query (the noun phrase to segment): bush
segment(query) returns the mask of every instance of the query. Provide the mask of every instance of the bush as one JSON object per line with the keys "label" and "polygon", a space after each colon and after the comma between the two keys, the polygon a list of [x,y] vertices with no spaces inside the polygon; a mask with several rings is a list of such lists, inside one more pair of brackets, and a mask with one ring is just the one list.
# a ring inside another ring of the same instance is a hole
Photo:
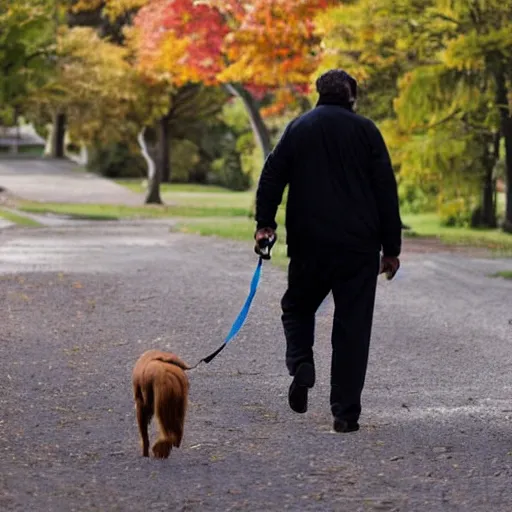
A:
{"label": "bush", "polygon": [[233,149],[225,148],[221,157],[216,159],[212,162],[211,169],[212,172],[210,180],[213,184],[219,185],[235,191],[242,191],[246,190],[250,187],[251,181],[249,174],[244,173],[241,164],[240,155]]}
{"label": "bush", "polygon": [[217,159],[212,162],[212,183],[236,191],[246,191],[250,186],[250,177],[242,172],[238,155],[232,154],[225,157]]}
{"label": "bush", "polygon": [[92,148],[89,153],[89,160],[87,166],[88,169],[103,176],[111,178],[137,178],[146,176],[146,164],[141,154],[136,152],[126,144],[122,143],[116,143],[100,148]]}
{"label": "bush", "polygon": [[199,152],[199,148],[192,141],[185,139],[172,139],[171,142],[170,154],[171,168],[171,182],[186,183],[190,182],[191,175],[193,175],[196,167],[200,161]]}
{"label": "bush", "polygon": [[437,196],[433,192],[429,193],[425,192],[421,187],[411,183],[399,182],[398,189],[400,204],[400,208],[403,213],[416,214],[436,211],[436,202]]}
{"label": "bush", "polygon": [[240,157],[240,162],[243,173],[249,177],[251,183],[257,181],[262,169],[262,152],[259,146],[255,146],[254,137],[253,132],[248,132],[239,136],[236,142],[236,150]]}
{"label": "bush", "polygon": [[472,207],[471,200],[461,197],[448,200],[443,200],[441,197],[438,209],[441,225],[451,227],[466,227],[470,225],[472,214]]}

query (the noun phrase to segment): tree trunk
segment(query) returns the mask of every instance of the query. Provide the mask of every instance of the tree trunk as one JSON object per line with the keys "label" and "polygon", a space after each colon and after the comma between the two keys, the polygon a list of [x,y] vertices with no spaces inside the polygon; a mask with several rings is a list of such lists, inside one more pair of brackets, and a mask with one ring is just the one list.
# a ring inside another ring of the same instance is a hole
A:
{"label": "tree trunk", "polygon": [[499,64],[494,74],[496,85],[496,101],[500,114],[500,128],[501,134],[504,138],[505,142],[505,173],[506,195],[506,206],[505,219],[503,225],[503,230],[512,233],[512,118],[510,114],[508,102],[508,92],[503,63]]}
{"label": "tree trunk", "polygon": [[161,169],[162,183],[170,183],[171,174],[170,151],[170,135],[169,116],[164,116],[159,121],[159,157]]}
{"label": "tree trunk", "polygon": [[54,119],[53,126],[52,134],[51,155],[54,158],[64,158],[64,143],[66,124],[66,119],[65,114],[61,113],[57,113]]}
{"label": "tree trunk", "polygon": [[226,87],[229,93],[240,98],[242,100],[248,114],[255,139],[262,151],[263,155],[263,159],[265,159],[271,151],[271,144],[269,131],[261,115],[256,101],[250,93],[240,85],[234,84],[226,84]]}
{"label": "tree trunk", "polygon": [[148,168],[148,186],[145,199],[145,204],[163,204],[160,195],[160,171],[159,166],[155,165],[155,163],[148,151],[144,136],[145,132],[145,128],[138,134],[138,141],[142,155],[146,161]]}
{"label": "tree trunk", "polygon": [[482,201],[482,213],[480,226],[491,228],[496,228],[496,210],[494,200],[495,195],[494,190],[493,169],[486,170],[484,181]]}
{"label": "tree trunk", "polygon": [[481,204],[473,214],[472,222],[471,223],[472,227],[478,227],[495,228],[497,224],[496,199],[496,182],[493,175],[496,164],[499,158],[499,149],[501,136],[499,132],[493,136],[493,150],[490,152],[488,141],[484,139],[484,153],[482,157],[482,161],[484,172],[482,187],[482,200]]}
{"label": "tree trunk", "polygon": [[[249,116],[251,126],[256,142],[259,146],[263,155],[263,160],[264,162],[271,151],[271,143],[269,131],[260,113],[259,108],[255,100],[250,93],[250,92],[241,86],[236,84],[226,84],[226,88],[229,93],[242,99],[244,105]],[[248,212],[248,218],[254,218],[256,207],[255,196]]]}
{"label": "tree trunk", "polygon": [[503,120],[503,133],[505,140],[505,173],[506,195],[506,207],[505,218],[503,228],[506,232],[512,233],[512,119],[510,116],[505,120]]}

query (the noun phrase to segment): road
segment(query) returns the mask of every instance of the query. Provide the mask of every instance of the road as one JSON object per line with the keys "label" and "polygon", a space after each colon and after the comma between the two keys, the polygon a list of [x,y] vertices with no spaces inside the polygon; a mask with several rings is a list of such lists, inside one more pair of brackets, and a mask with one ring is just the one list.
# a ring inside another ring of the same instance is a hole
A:
{"label": "road", "polygon": [[8,158],[0,160],[0,186],[6,189],[12,194],[23,199],[37,201],[55,203],[84,203],[107,204],[122,204],[136,206],[143,204],[143,197],[112,181],[95,174],[83,171],[80,167],[67,160],[46,159],[36,159]]}
{"label": "road", "polygon": [[131,390],[131,368],[141,352],[153,346],[174,351],[192,364],[219,345],[245,298],[256,261],[250,245],[170,233],[165,225],[119,224],[3,231],[0,243],[1,356],[0,509],[26,511],[314,511],[509,512],[512,504],[512,370],[511,281],[489,277],[494,271],[512,269],[512,261],[435,250],[425,255],[412,241],[406,244],[401,275],[393,282],[379,281],[374,330],[360,432],[345,435],[332,433],[328,400],[329,388],[331,301],[322,306],[317,323],[317,384],[310,394],[310,409],[304,416],[289,411],[279,302],[286,283],[283,271],[265,264],[260,288],[244,330],[217,359],[192,371],[190,403],[183,446],[164,461],[141,458]]}

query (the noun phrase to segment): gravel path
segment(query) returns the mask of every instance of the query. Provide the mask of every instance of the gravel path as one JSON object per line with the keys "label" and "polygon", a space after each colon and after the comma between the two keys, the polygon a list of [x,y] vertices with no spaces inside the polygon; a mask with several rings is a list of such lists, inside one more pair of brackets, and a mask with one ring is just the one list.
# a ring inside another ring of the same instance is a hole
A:
{"label": "gravel path", "polygon": [[13,195],[23,199],[37,201],[59,203],[125,204],[132,206],[138,206],[143,204],[143,197],[112,181],[95,174],[87,172],[70,161],[57,159],[13,158],[13,159],[0,159],[0,187],[7,189]]}
{"label": "gravel path", "polygon": [[322,307],[318,317],[317,380],[307,415],[295,415],[287,407],[288,378],[285,369],[279,303],[285,284],[285,273],[265,264],[260,289],[243,332],[216,360],[191,372],[191,399],[183,446],[166,461],[141,459],[131,391],[131,368],[141,352],[151,347],[174,350],[191,364],[218,346],[244,300],[256,261],[251,246],[169,233],[167,227],[154,223],[142,226],[110,225],[3,231],[0,241],[1,358],[0,387],[0,509],[27,511],[283,511],[510,511],[512,500],[512,368],[511,281],[487,277],[489,273],[512,268],[512,260],[492,260],[437,251],[424,255],[411,243],[406,246],[401,275],[393,282],[380,281],[371,356],[359,433],[346,435],[332,434],[328,401],[331,301]]}

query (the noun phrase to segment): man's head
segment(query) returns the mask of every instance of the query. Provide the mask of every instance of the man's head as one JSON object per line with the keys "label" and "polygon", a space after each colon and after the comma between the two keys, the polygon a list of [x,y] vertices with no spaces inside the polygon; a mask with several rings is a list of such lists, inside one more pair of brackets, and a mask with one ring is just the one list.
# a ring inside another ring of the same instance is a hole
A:
{"label": "man's head", "polygon": [[332,69],[321,75],[316,81],[316,87],[321,99],[325,98],[334,99],[347,104],[352,107],[354,107],[357,97],[357,83],[355,79],[343,70],[339,69]]}

